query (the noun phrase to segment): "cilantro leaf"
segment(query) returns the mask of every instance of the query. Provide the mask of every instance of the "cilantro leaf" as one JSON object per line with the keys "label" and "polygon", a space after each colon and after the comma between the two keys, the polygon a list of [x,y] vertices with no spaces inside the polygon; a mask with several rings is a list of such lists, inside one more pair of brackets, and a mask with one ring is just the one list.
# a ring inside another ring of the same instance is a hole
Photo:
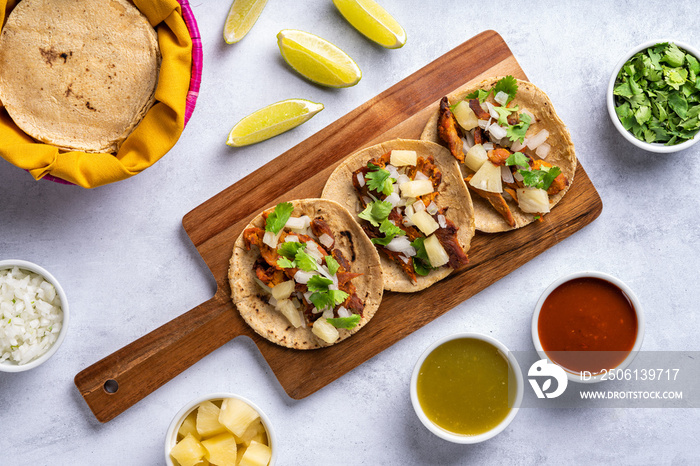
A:
{"label": "cilantro leaf", "polygon": [[499,125],[506,126],[508,125],[508,118],[512,113],[517,111],[519,108],[517,105],[513,107],[495,106],[493,108],[499,114],[498,123]]}
{"label": "cilantro leaf", "polygon": [[280,257],[277,261],[277,265],[278,265],[283,268],[297,268],[295,262],[285,257]]}
{"label": "cilantro leaf", "polygon": [[372,243],[381,245],[385,246],[393,239],[397,236],[406,235],[406,232],[387,219],[382,221],[379,227],[380,232],[384,234],[384,238],[371,238]]}
{"label": "cilantro leaf", "polygon": [[541,169],[535,170],[517,170],[523,177],[523,185],[547,190],[553,181],[562,171],[557,167],[542,167]]}
{"label": "cilantro leaf", "polygon": [[302,250],[298,250],[295,256],[294,262],[295,262],[297,267],[306,272],[314,271],[318,269],[318,265],[316,259],[312,256]]}
{"label": "cilantro leaf", "polygon": [[413,265],[415,273],[420,276],[424,276],[428,275],[433,268],[430,263],[424,244],[425,238],[423,237],[417,237],[411,244],[416,250],[416,254],[413,258]]}
{"label": "cilantro leaf", "polygon": [[351,329],[358,325],[361,319],[360,314],[354,314],[349,317],[331,318],[325,320],[336,328]]}
{"label": "cilantro leaf", "polygon": [[521,152],[515,152],[508,157],[505,162],[506,166],[511,166],[516,165],[522,167],[529,167],[529,158]]}
{"label": "cilantro leaf", "polygon": [[512,76],[508,75],[497,82],[493,89],[494,96],[500,92],[505,92],[509,96],[506,104],[513,100],[517,92],[518,87],[516,79]]}
{"label": "cilantro leaf", "polygon": [[391,194],[393,190],[393,185],[396,181],[396,179],[390,177],[390,173],[389,171],[371,163],[367,163],[370,170],[365,176],[368,188],[373,191],[387,195]]}
{"label": "cilantro leaf", "polygon": [[339,263],[331,256],[328,255],[324,257],[326,264],[327,267],[331,275],[335,275],[340,267]]}
{"label": "cilantro leaf", "polygon": [[328,292],[328,286],[333,284],[333,281],[320,275],[314,275],[307,281],[307,287],[309,291],[316,292]]}
{"label": "cilantro leaf", "polygon": [[391,203],[387,201],[377,201],[369,203],[363,212],[362,212],[357,216],[370,222],[373,226],[378,227],[383,220],[387,219],[393,207]]}
{"label": "cilantro leaf", "polygon": [[465,97],[465,100],[475,99],[479,99],[480,103],[483,103],[487,98],[491,91],[487,91],[483,89],[479,89],[469,94]]}
{"label": "cilantro leaf", "polygon": [[667,48],[664,55],[663,60],[671,66],[674,67],[680,67],[683,65],[685,58],[685,53],[679,49],[675,43],[671,43]]}
{"label": "cilantro leaf", "polygon": [[306,248],[306,243],[304,243],[289,241],[291,242],[284,242],[279,245],[277,249],[278,254],[285,257],[293,260],[299,250],[302,250]]}
{"label": "cilantro leaf", "polygon": [[284,226],[290,217],[294,209],[293,205],[288,202],[284,203],[281,203],[276,206],[273,212],[268,215],[266,222],[265,230],[277,234]]}
{"label": "cilantro leaf", "polygon": [[520,120],[517,124],[508,126],[506,135],[512,142],[518,140],[522,143],[525,137],[527,131],[531,123],[531,117],[526,114],[520,114]]}

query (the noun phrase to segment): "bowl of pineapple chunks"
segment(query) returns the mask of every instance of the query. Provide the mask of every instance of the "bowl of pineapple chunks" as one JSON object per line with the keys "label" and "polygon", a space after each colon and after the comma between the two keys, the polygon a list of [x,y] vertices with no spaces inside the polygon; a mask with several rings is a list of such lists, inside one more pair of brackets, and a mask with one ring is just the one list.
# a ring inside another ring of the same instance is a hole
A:
{"label": "bowl of pineapple chunks", "polygon": [[167,432],[165,446],[165,458],[167,466],[273,466],[276,461],[276,443],[269,419],[254,403],[240,396],[229,393],[216,393],[197,398],[186,405],[174,418]]}

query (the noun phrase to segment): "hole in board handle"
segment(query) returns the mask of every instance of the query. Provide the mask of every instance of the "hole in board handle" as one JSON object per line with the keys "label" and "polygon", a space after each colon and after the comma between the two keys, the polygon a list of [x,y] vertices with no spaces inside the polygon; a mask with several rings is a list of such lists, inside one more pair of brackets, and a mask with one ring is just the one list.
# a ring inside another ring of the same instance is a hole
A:
{"label": "hole in board handle", "polygon": [[104,383],[103,387],[105,391],[109,394],[113,394],[117,392],[119,388],[119,385],[117,381],[113,379],[109,379]]}

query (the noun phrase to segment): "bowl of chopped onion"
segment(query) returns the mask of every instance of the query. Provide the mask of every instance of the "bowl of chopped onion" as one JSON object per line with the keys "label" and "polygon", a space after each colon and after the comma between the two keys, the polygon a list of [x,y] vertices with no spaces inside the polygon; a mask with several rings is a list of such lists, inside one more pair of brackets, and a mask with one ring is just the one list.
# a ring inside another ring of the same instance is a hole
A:
{"label": "bowl of chopped onion", "polygon": [[613,124],[623,137],[638,148],[657,153],[673,153],[689,148],[698,141],[697,134],[700,129],[700,89],[697,85],[700,74],[700,52],[690,45],[673,40],[653,40],[638,45],[627,52],[616,65],[610,78],[606,94],[607,109]]}
{"label": "bowl of chopped onion", "polygon": [[58,349],[66,336],[69,313],[68,303],[63,289],[55,278],[48,271],[34,263],[21,260],[2,260],[0,264],[0,372],[18,372],[33,369],[48,360]]}

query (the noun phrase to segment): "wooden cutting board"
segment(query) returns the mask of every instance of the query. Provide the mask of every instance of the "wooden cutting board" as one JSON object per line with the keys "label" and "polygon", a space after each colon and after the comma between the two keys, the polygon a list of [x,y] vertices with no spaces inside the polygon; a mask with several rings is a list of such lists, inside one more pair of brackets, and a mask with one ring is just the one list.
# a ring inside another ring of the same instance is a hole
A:
{"label": "wooden cutting board", "polygon": [[253,339],[283,388],[293,399],[300,399],[318,390],[480,291],[594,220],[603,209],[600,197],[579,163],[570,191],[543,222],[536,222],[516,231],[498,234],[477,234],[472,241],[469,267],[419,293],[405,294],[387,292],[373,320],[353,337],[329,348],[309,351],[297,351],[277,346],[260,337],[246,325],[231,301],[227,273],[233,243],[248,221],[262,210],[283,201],[299,198],[319,197],[327,177],[346,156],[365,146],[397,137],[418,138],[427,120],[442,96],[490,76],[510,74],[518,78],[527,79],[505,42],[495,31],[485,31],[457,47],[359,107],[185,215],[182,225],[217,280],[217,291],[213,298],[76,374],[75,383],[97,419],[102,422],[109,421],[208,354],[237,336],[246,335]]}

